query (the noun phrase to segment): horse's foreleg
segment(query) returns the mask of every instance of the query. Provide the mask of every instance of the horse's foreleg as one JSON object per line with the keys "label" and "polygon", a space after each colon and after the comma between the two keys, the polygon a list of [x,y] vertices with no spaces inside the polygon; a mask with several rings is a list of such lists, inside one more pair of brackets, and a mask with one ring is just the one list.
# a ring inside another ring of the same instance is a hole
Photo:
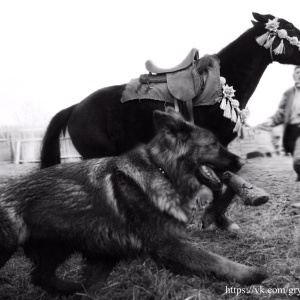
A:
{"label": "horse's foreleg", "polygon": [[228,207],[232,201],[234,196],[235,196],[235,192],[228,186],[224,192],[220,191],[214,192],[214,199],[212,203],[206,208],[202,217],[202,228],[206,228],[214,222],[219,228],[228,230],[232,231],[233,230],[238,230],[239,226],[227,217],[225,213]]}
{"label": "horse's foreleg", "polygon": [[237,194],[242,200],[245,205],[257,206],[265,203],[269,200],[269,196],[264,190],[253,185],[237,174],[228,171],[222,174],[222,182],[226,184],[227,188],[225,192],[219,191],[214,193],[214,200],[212,204],[207,207],[203,215],[202,224],[203,228],[208,227],[211,223],[215,222],[217,226],[223,229],[232,230],[238,230],[239,226],[224,215],[235,194]]}

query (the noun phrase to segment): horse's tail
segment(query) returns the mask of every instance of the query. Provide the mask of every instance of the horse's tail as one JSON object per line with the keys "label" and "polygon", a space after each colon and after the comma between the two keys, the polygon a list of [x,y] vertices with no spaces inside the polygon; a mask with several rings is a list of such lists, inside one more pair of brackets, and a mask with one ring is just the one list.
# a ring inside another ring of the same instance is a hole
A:
{"label": "horse's tail", "polygon": [[60,134],[63,130],[63,134],[65,134],[69,118],[71,113],[77,104],[69,107],[57,113],[51,120],[48,126],[42,142],[41,159],[41,166],[40,164],[41,169],[49,167],[53,165],[60,164],[61,160],[60,159],[60,139],[59,141]]}

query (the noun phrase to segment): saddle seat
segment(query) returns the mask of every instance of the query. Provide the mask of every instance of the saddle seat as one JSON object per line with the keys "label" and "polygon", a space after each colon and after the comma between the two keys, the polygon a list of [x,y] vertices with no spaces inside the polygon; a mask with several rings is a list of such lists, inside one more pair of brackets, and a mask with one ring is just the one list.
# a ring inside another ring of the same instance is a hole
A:
{"label": "saddle seat", "polygon": [[159,74],[176,72],[177,71],[184,69],[191,65],[195,60],[199,59],[199,53],[198,49],[194,48],[190,50],[190,51],[184,60],[180,63],[174,67],[168,68],[162,68],[155,65],[152,60],[147,60],[145,64],[147,70],[151,73]]}

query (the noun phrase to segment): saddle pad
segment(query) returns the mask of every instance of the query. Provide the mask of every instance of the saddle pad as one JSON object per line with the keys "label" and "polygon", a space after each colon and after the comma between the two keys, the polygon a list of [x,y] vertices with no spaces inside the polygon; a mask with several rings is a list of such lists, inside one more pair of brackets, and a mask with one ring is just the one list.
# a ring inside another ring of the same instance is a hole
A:
{"label": "saddle pad", "polygon": [[126,86],[123,92],[121,100],[121,103],[123,103],[130,100],[135,100],[148,99],[161,101],[170,103],[174,103],[174,99],[173,97],[169,92],[166,83],[160,83],[150,84],[151,88],[149,89],[147,84],[142,84],[140,87],[140,83],[139,78],[135,78],[130,81]]}
{"label": "saddle pad", "polygon": [[213,105],[222,99],[222,89],[221,85],[220,78],[219,68],[217,68],[213,66],[214,67],[208,67],[202,74],[202,78],[204,83],[203,85],[204,87],[202,91],[197,95],[193,101],[193,106],[209,105]]}

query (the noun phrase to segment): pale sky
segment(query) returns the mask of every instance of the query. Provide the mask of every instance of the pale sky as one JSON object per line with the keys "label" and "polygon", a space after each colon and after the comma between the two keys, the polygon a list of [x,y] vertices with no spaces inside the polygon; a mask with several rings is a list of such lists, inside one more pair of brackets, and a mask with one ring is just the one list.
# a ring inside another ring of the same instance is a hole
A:
{"label": "pale sky", "polygon": [[[147,1],[135,0],[83,1],[69,0],[42,0],[10,1],[0,0],[0,35],[1,39],[0,62],[0,125],[11,125],[19,122],[28,106],[36,111],[32,118],[38,119],[42,116],[49,118],[62,109],[79,102],[97,89],[112,85],[126,83],[146,72],[144,64],[147,59],[152,59],[163,67],[171,67],[182,61],[190,49],[195,47],[199,49],[200,55],[216,53],[252,26],[252,11],[264,14],[272,14],[292,22],[296,27],[300,28],[299,12],[300,0],[290,0],[285,2],[264,0],[241,1],[229,0],[210,1],[192,0],[179,1],[173,0],[155,0]],[[251,113],[250,124],[254,125],[263,121],[275,112],[283,92],[293,84],[292,75],[293,67],[273,63],[266,71],[255,93],[248,103]]]}

